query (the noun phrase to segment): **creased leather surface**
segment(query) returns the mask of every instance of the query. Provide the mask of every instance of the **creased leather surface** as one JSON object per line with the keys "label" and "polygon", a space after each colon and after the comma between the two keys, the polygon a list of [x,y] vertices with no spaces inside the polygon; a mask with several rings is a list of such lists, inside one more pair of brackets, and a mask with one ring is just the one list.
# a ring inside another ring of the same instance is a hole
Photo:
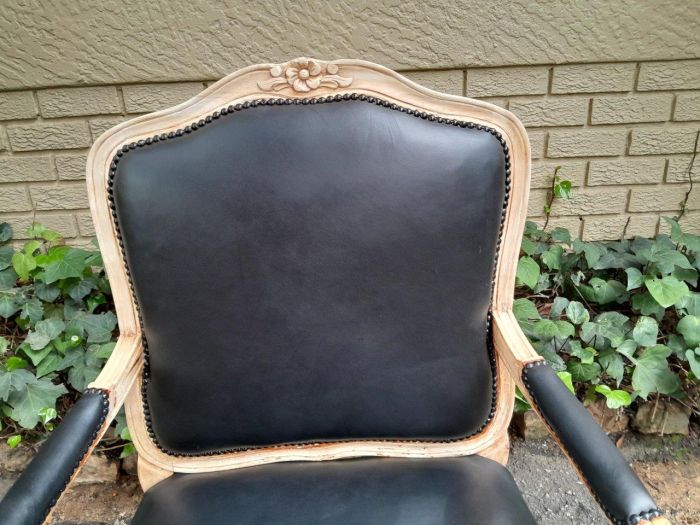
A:
{"label": "creased leather surface", "polygon": [[230,114],[190,134],[129,152],[120,160],[114,187],[118,217],[150,352],[151,377],[147,395],[156,437],[170,451],[195,453],[216,449],[308,441],[374,438],[453,439],[473,433],[488,417],[493,382],[486,344],[486,318],[504,187],[504,154],[498,141],[488,133],[429,121],[359,100],[303,106],[261,106]]}
{"label": "creased leather surface", "polygon": [[0,525],[38,525],[42,523],[46,515],[61,494],[92,441],[104,418],[103,396],[99,393],[86,391],[42,446],[39,451],[10,489],[0,503]]}
{"label": "creased leather surface", "polygon": [[596,498],[606,513],[624,522],[631,516],[655,510],[656,505],[624,457],[609,438],[595,422],[585,408],[569,391],[550,367],[545,364],[524,369],[523,375],[529,390],[536,402],[536,407],[554,431],[565,450],[581,473]]}
{"label": "creased leather surface", "polygon": [[477,456],[458,458],[432,459],[402,459],[390,458],[277,464],[205,474],[176,474],[147,491],[131,525],[186,525],[203,524],[214,525],[234,523],[238,525],[448,525],[530,525],[535,523],[510,474],[499,463]]}

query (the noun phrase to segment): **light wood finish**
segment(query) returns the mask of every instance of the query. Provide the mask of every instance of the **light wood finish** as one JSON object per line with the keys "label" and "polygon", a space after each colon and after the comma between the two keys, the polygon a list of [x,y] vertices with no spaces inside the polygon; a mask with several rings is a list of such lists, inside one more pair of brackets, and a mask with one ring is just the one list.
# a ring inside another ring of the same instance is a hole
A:
{"label": "light wood finish", "polygon": [[137,462],[137,471],[140,484],[143,491],[145,492],[154,485],[165,479],[166,479],[175,473],[171,470],[166,470],[158,467],[150,463],[143,457],[139,455]]}
{"label": "light wood finish", "polygon": [[[129,428],[140,456],[139,473],[145,488],[172,472],[199,472],[244,467],[278,461],[301,460],[327,460],[359,456],[435,457],[480,454],[505,463],[507,459],[508,427],[514,403],[514,384],[511,376],[523,363],[536,358],[523,343],[524,338],[511,323],[511,309],[516,267],[528,199],[530,162],[529,143],[523,126],[510,112],[489,103],[431,91],[382,66],[360,60],[339,60],[331,63],[302,58],[283,64],[266,64],[247,67],[220,80],[195,97],[175,107],[136,118],[109,130],[96,141],[88,156],[87,177],[89,199],[97,236],[114,295],[121,336],[118,348],[102,374],[92,385],[110,389],[116,410],[128,390],[126,405]],[[510,150],[512,185],[498,266],[494,302],[499,397],[495,416],[481,433],[470,438],[448,443],[365,441],[262,448],[249,451],[202,457],[176,457],[161,452],[147,434],[140,388],[142,363],[139,327],[107,200],[107,179],[109,166],[116,150],[124,144],[181,128],[231,104],[258,98],[298,98],[334,95],[344,93],[356,93],[379,97],[397,104],[452,119],[468,120],[494,128],[502,134]],[[510,347],[523,349],[520,353],[511,354]]]}

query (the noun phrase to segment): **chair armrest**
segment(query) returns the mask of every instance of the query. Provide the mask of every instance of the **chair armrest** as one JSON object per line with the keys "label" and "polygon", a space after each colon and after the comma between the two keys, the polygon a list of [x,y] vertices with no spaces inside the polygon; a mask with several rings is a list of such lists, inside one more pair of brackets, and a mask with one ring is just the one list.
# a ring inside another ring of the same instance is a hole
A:
{"label": "chair armrest", "polygon": [[124,401],[127,392],[136,377],[138,360],[141,353],[141,345],[129,338],[120,339],[103,371],[66,415],[58,426],[46,440],[36,455],[0,502],[0,522],[4,525],[39,525],[46,521],[56,503],[104,433]]}
{"label": "chair armrest", "polygon": [[520,329],[511,311],[494,314],[494,343],[499,354],[503,358],[522,391],[570,460],[602,509],[610,520],[617,525],[648,524],[660,525],[670,523],[664,518],[651,497],[624,457],[583,406],[566,387],[555,373],[533,349]]}

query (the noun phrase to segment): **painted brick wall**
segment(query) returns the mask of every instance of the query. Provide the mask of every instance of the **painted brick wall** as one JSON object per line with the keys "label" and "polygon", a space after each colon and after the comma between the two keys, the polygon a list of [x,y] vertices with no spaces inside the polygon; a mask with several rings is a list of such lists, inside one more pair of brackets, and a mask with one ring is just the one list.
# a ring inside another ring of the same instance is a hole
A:
{"label": "painted brick wall", "polygon": [[[533,157],[532,186],[528,215],[540,223],[554,168],[561,165],[560,175],[574,183],[573,199],[554,203],[551,224],[566,227],[588,239],[618,239],[627,223],[627,234],[653,235],[661,228],[660,217],[677,213],[688,186],[688,170],[697,133],[700,129],[700,59],[659,61],[495,67],[406,71],[407,77],[428,87],[450,93],[483,99],[511,110],[522,119],[530,136]],[[89,243],[93,231],[85,192],[84,169],[88,148],[101,133],[127,118],[177,104],[202,90],[213,78],[204,78],[199,81],[70,87],[0,91],[0,220],[11,222],[19,238],[34,219],[61,232],[75,244]],[[700,183],[691,194],[684,222],[689,231],[700,232]],[[696,166],[692,175],[697,182],[700,167]]]}

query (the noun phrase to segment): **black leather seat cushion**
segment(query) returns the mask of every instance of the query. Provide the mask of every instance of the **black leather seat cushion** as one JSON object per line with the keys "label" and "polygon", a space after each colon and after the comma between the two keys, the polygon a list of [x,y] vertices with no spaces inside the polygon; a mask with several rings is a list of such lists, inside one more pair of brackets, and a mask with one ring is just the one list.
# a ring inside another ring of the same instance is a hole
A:
{"label": "black leather seat cushion", "polygon": [[430,121],[360,100],[322,104],[254,107],[228,114],[193,132],[123,154],[113,179],[117,214],[148,344],[150,373],[147,395],[155,438],[167,450],[187,454],[275,444],[354,439],[458,439],[477,432],[490,415],[493,383],[487,347],[487,316],[505,184],[505,157],[500,141],[486,131]]}
{"label": "black leather seat cushion", "polygon": [[147,491],[131,525],[218,525],[222,524],[251,525],[477,525],[527,525],[535,523],[509,472],[497,462],[477,456],[459,458],[423,459],[378,458],[320,462],[282,463],[207,474],[176,474]]}

